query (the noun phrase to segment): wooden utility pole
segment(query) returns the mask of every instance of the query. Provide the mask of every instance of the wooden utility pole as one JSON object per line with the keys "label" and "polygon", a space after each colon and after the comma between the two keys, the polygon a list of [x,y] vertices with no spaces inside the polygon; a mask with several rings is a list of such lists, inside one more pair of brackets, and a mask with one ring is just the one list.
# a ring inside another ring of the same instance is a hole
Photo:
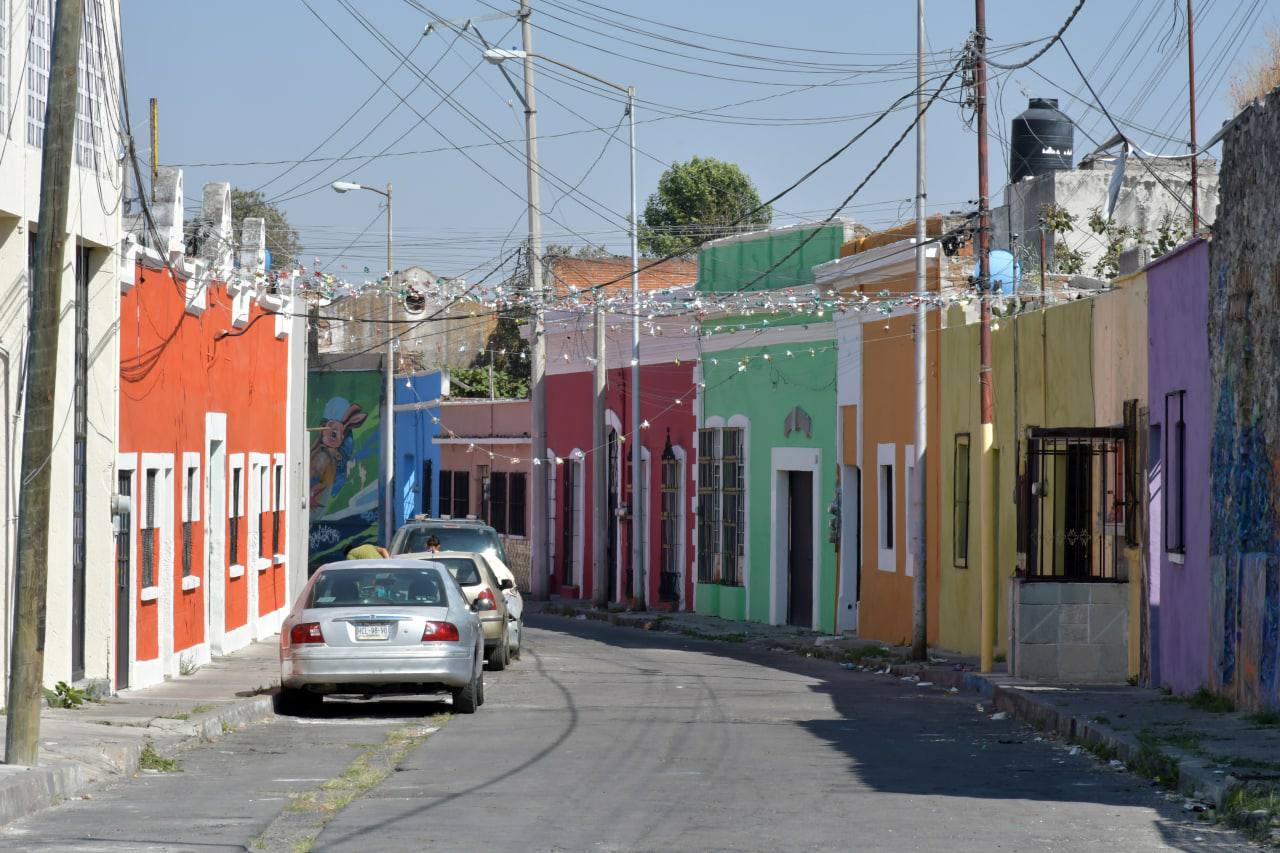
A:
{"label": "wooden utility pole", "polygon": [[978,378],[980,410],[979,475],[980,538],[979,543],[980,567],[980,659],[982,672],[990,672],[994,665],[994,645],[997,625],[995,547],[994,529],[996,505],[995,498],[993,391],[991,325],[990,220],[988,178],[987,92],[985,0],[975,0],[975,42],[974,95],[978,141],[978,285],[980,307],[979,350],[980,365]]}
{"label": "wooden utility pole", "polygon": [[1191,216],[1192,236],[1198,235],[1199,226],[1198,183],[1198,159],[1195,74],[1193,4],[1192,0],[1186,0],[1189,91],[1189,139],[1191,155],[1190,171],[1191,193]]}
{"label": "wooden utility pole", "polygon": [[151,181],[150,194],[152,203],[156,202],[155,189],[158,178],[159,161],[158,146],[158,98],[149,98],[149,125],[151,150],[150,155],[150,175]]}
{"label": "wooden utility pole", "polygon": [[919,661],[927,660],[927,623],[926,486],[928,481],[926,467],[927,423],[927,303],[925,297],[927,288],[925,199],[926,195],[924,61],[925,32],[924,27],[925,0],[917,0],[917,82],[916,103],[918,115],[916,128],[915,265],[916,314],[915,321],[915,363],[916,395],[914,463],[914,481],[911,485],[912,537],[914,583],[912,659]]}
{"label": "wooden utility pole", "polygon": [[41,188],[34,276],[29,288],[31,304],[26,365],[27,376],[16,550],[15,607],[11,656],[13,664],[8,689],[5,762],[9,764],[34,765],[37,761],[44,663],[51,465],[62,276],[66,258],[68,202],[75,135],[79,57],[83,24],[83,3],[63,2],[56,4],[41,169]]}

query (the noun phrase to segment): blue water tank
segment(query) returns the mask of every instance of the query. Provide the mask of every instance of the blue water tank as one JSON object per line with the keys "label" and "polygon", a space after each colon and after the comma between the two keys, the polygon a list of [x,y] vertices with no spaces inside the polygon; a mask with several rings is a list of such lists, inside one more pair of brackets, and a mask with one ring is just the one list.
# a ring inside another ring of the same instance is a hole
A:
{"label": "blue water tank", "polygon": [[1020,270],[1011,252],[1004,250],[992,250],[990,254],[991,272],[990,278],[992,291],[1006,295],[1010,295],[1016,290],[1020,280]]}

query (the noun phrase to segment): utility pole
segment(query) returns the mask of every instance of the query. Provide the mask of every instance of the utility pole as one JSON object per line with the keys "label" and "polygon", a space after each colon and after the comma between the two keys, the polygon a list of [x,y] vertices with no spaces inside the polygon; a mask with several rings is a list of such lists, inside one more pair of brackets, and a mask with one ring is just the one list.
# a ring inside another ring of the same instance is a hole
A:
{"label": "utility pole", "polygon": [[640,372],[640,296],[638,276],[638,254],[635,139],[635,88],[627,87],[627,95],[630,142],[631,227],[630,232],[632,314],[632,344],[631,367],[632,409],[631,425],[632,439],[631,455],[632,475],[632,541],[631,545],[632,559],[633,598],[643,603],[646,599],[646,568],[643,564],[643,542],[646,516],[642,472]]}
{"label": "utility pole", "polygon": [[62,275],[66,256],[68,208],[78,89],[78,63],[83,25],[83,3],[63,2],[56,5],[41,167],[41,189],[34,277],[28,290],[31,303],[26,366],[25,418],[21,462],[21,483],[16,551],[15,606],[7,712],[5,759],[7,764],[31,766],[37,764],[44,663],[52,447]]}
{"label": "utility pole", "polygon": [[1192,236],[1197,236],[1199,228],[1198,181],[1198,155],[1196,109],[1195,65],[1193,7],[1193,0],[1186,0],[1189,91],[1189,123],[1191,159],[1190,168],[1191,194],[1191,214]]}
{"label": "utility pole", "polygon": [[993,395],[990,288],[990,220],[988,176],[987,98],[985,0],[975,0],[975,106],[978,140],[979,221],[977,286],[980,304],[979,357],[980,363],[978,379],[981,426],[979,443],[980,571],[980,653],[981,671],[990,672],[994,665],[994,644],[996,632],[996,584],[994,524],[995,520]]}
{"label": "utility pole", "polygon": [[925,200],[926,196],[924,61],[925,37],[925,0],[917,0],[917,70],[916,181],[915,211],[916,223],[915,274],[916,305],[915,332],[916,410],[915,416],[914,477],[912,500],[913,523],[911,534],[913,538],[914,596],[912,658],[919,661],[927,660],[926,495],[927,478],[926,461],[928,396],[927,391],[927,306],[925,295],[927,289]]}
{"label": "utility pole", "polygon": [[526,138],[528,226],[529,230],[528,247],[530,294],[534,307],[531,341],[532,455],[532,494],[530,498],[532,521],[530,533],[530,578],[531,594],[534,599],[546,599],[548,587],[548,537],[546,456],[545,345],[544,337],[542,255],[533,52],[530,1],[521,0],[519,13],[524,55],[522,59]]}
{"label": "utility pole", "polygon": [[150,191],[152,203],[156,201],[155,188],[158,178],[159,159],[158,148],[158,98],[149,98],[149,121],[151,152],[150,172],[151,180]]}
{"label": "utility pole", "polygon": [[595,606],[603,608],[608,604],[608,541],[607,526],[613,522],[608,511],[607,486],[607,460],[605,416],[605,395],[607,364],[605,321],[601,303],[605,292],[597,287],[594,294],[594,345],[592,443],[590,458],[593,502],[592,515],[592,601]]}
{"label": "utility pole", "polygon": [[393,225],[392,184],[388,182],[385,195],[387,206],[386,262],[388,289],[386,300],[388,327],[387,349],[385,354],[386,364],[384,372],[384,392],[386,399],[386,414],[383,432],[383,462],[385,471],[384,494],[384,516],[385,534],[383,545],[389,548],[395,533],[394,492],[395,456],[395,422],[394,381],[396,336],[394,332],[394,310],[395,296],[393,254]]}

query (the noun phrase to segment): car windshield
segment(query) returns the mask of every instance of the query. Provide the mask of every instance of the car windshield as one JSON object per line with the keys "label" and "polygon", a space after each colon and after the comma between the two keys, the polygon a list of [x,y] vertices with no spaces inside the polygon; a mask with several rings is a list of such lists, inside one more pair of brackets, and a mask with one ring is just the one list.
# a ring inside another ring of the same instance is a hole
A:
{"label": "car windshield", "polygon": [[416,553],[428,551],[427,541],[433,535],[440,541],[440,551],[455,551],[473,553],[496,550],[495,536],[487,530],[462,527],[421,526],[409,528],[396,548],[396,553]]}
{"label": "car windshield", "polygon": [[348,607],[379,604],[411,606],[447,606],[448,600],[443,579],[436,568],[418,569],[381,569],[355,570],[349,569],[322,571],[312,587],[308,608]]}
{"label": "car windshield", "polygon": [[438,562],[447,568],[461,586],[473,586],[482,584],[484,581],[473,559],[463,557],[455,558],[436,558],[433,562]]}

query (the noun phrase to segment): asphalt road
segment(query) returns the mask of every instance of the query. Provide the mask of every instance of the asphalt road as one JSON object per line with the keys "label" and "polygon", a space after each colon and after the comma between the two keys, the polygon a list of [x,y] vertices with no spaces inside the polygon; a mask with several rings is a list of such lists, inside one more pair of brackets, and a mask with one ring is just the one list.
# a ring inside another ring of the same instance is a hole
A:
{"label": "asphalt road", "polygon": [[[1249,848],[1236,834],[1206,825],[1141,780],[1043,740],[1025,726],[980,715],[972,697],[917,687],[890,677],[847,672],[827,662],[544,616],[529,625],[524,658],[504,673],[487,673],[487,703],[475,716],[456,716],[324,824],[313,849],[330,851],[471,850],[569,851],[980,850],[1213,850]],[[367,748],[419,717],[448,709],[445,703],[403,701],[329,705],[318,719],[283,719],[235,734],[183,756],[181,773],[147,775],[15,824],[0,833],[0,850],[244,850],[259,837],[281,846],[290,799],[338,775]]]}

